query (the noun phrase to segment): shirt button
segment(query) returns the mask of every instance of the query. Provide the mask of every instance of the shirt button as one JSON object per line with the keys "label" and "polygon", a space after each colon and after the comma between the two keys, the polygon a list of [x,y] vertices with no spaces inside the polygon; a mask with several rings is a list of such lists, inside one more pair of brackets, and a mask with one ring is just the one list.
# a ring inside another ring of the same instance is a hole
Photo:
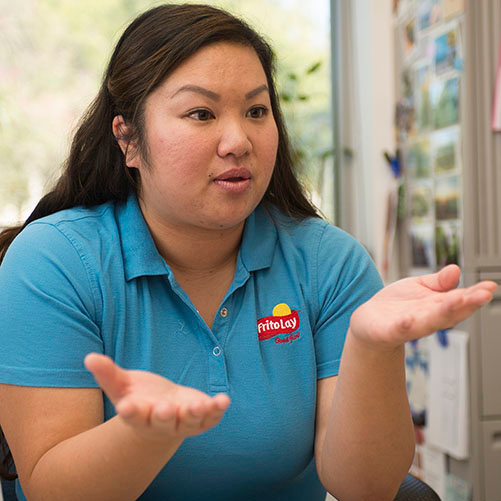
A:
{"label": "shirt button", "polygon": [[219,346],[215,346],[212,351],[212,353],[215,357],[219,357],[221,355],[222,351],[220,347]]}
{"label": "shirt button", "polygon": [[221,317],[226,318],[228,314],[228,309],[225,307],[223,307],[220,312]]}

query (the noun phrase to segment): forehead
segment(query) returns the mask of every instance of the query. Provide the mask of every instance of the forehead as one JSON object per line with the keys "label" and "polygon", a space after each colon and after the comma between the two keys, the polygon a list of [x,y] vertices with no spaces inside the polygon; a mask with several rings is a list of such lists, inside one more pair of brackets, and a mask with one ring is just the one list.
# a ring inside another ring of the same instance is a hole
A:
{"label": "forehead", "polygon": [[190,83],[207,85],[237,80],[244,86],[252,87],[266,82],[266,75],[260,60],[255,50],[250,46],[232,42],[218,42],[206,46],[200,49],[193,55],[186,60],[169,75],[164,83],[168,86],[176,86],[191,79]]}

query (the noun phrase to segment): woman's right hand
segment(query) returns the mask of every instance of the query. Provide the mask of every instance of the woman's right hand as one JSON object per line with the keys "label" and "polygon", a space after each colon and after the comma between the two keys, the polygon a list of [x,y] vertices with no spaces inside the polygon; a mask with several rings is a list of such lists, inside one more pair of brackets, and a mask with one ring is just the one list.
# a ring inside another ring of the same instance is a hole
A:
{"label": "woman's right hand", "polygon": [[84,363],[115,407],[117,414],[140,435],[143,439],[153,441],[178,439],[183,440],[188,437],[202,433],[218,424],[230,403],[229,397],[225,394],[219,394],[212,397],[195,389],[179,385],[159,375],[145,371],[124,369],[115,364],[109,357],[94,352],[85,357]]}

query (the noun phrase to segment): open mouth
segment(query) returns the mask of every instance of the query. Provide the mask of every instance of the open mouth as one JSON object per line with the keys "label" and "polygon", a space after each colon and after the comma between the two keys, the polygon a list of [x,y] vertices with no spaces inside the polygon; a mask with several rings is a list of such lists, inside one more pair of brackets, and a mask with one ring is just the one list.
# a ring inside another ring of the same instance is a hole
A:
{"label": "open mouth", "polygon": [[235,168],[222,173],[214,179],[214,183],[223,189],[231,193],[239,193],[245,191],[249,187],[251,178],[251,174],[249,170],[245,168]]}
{"label": "open mouth", "polygon": [[251,175],[250,171],[246,168],[242,167],[240,168],[233,168],[221,173],[221,174],[214,179],[217,181],[232,181],[232,182],[245,180],[250,179]]}
{"label": "open mouth", "polygon": [[229,178],[221,179],[221,180],[229,182],[237,182],[244,181],[250,178],[242,177],[231,177]]}
{"label": "open mouth", "polygon": [[227,182],[236,183],[249,180],[251,178],[251,174],[249,170],[245,168],[233,168],[222,173],[213,180],[218,182]]}

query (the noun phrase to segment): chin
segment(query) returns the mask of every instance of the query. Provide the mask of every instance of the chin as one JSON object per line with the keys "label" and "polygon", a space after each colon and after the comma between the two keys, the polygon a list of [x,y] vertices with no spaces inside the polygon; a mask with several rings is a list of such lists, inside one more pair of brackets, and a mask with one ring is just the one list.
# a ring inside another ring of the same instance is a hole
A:
{"label": "chin", "polygon": [[200,223],[203,227],[209,230],[216,230],[220,231],[227,230],[231,230],[243,225],[245,221],[249,214],[241,217],[235,217],[235,213],[230,217],[222,217],[209,220]]}
{"label": "chin", "polygon": [[223,212],[222,210],[219,214],[214,214],[211,218],[206,220],[206,227],[222,230],[223,229],[231,229],[243,224],[249,215],[254,211],[255,207],[253,205],[252,207],[238,208],[233,207]]}

